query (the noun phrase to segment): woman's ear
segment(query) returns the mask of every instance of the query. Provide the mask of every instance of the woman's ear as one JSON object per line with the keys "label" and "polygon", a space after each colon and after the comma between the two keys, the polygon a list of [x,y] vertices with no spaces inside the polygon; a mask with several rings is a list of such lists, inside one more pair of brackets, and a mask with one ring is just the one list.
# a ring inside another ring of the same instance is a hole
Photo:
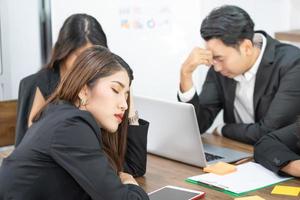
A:
{"label": "woman's ear", "polygon": [[87,104],[89,97],[89,89],[86,84],[80,91],[78,95],[79,101],[79,106],[85,106]]}

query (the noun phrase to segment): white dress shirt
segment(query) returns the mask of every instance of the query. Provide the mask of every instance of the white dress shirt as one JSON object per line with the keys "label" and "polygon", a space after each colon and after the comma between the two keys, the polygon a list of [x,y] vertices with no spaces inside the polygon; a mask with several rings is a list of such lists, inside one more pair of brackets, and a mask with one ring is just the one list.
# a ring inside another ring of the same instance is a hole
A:
{"label": "white dress shirt", "polygon": [[[256,76],[260,63],[266,47],[266,39],[264,35],[259,33],[255,33],[253,40],[255,46],[261,49],[260,53],[256,61],[252,67],[246,72],[233,78],[237,82],[235,94],[234,105],[234,113],[235,119],[237,123],[254,123],[254,105],[253,101],[254,91]],[[182,102],[186,102],[191,100],[195,94],[196,90],[194,86],[191,89],[184,93],[180,92],[180,89],[178,92],[179,97]],[[217,130],[220,135],[224,124],[218,126]]]}

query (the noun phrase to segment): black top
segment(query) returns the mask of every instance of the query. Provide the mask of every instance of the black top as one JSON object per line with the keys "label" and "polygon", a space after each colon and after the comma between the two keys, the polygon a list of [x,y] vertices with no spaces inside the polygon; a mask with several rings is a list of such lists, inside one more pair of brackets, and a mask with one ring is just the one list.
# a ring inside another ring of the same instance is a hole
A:
{"label": "black top", "polygon": [[222,134],[226,137],[250,144],[254,144],[263,136],[271,132],[289,125],[295,122],[297,116],[300,112],[300,108],[299,104],[300,100],[300,49],[292,45],[281,43],[262,31],[258,31],[266,37],[267,43],[262,59],[257,72],[253,96],[254,116],[254,123],[237,123],[234,114],[234,103],[236,87],[236,81],[217,72],[211,67],[208,72],[200,96],[196,94],[190,102],[194,105],[196,111],[200,132],[203,133],[210,127],[218,113],[223,109],[223,117],[225,125],[222,129]]}
{"label": "black top", "polygon": [[28,128],[28,120],[29,116],[32,106],[35,95],[36,89],[38,87],[45,98],[46,99],[53,93],[58,84],[60,80],[59,68],[55,67],[57,68],[51,69],[45,68],[34,74],[30,75],[26,77],[21,80],[19,85],[18,100],[17,112],[16,131],[16,137],[15,146],[18,146],[25,134]]}
{"label": "black top", "polygon": [[118,176],[111,167],[106,156],[102,150],[101,135],[100,129],[92,115],[86,111],[82,111],[69,104],[50,105],[40,120],[31,126],[19,146],[13,152],[10,156],[3,160],[3,163],[0,169],[0,200],[8,199],[23,200],[25,199],[36,200],[46,199],[51,200],[66,200],[71,199],[84,200],[88,199],[101,200],[135,200],[148,199],[147,195],[139,186],[133,185],[123,185]]}
{"label": "black top", "polygon": [[37,85],[36,85],[40,90],[45,99],[48,99],[49,97],[54,91],[58,85],[60,81],[60,74],[59,69],[60,68],[56,67],[52,69],[46,68],[39,71],[41,72],[38,72],[37,83]]}
{"label": "black top", "polygon": [[254,160],[261,164],[267,168],[281,175],[285,174],[279,170],[291,161],[296,160],[300,160],[300,137],[299,128],[296,123],[286,127],[273,132],[263,137],[259,140],[255,146],[254,151]]}

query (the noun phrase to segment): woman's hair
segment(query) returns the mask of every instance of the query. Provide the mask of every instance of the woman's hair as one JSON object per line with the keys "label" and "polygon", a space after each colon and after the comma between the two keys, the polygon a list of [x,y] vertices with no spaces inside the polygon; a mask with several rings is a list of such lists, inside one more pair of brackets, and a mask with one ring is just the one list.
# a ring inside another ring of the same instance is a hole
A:
{"label": "woman's hair", "polygon": [[[69,102],[74,105],[78,105],[79,99],[78,95],[83,87],[86,85],[91,90],[96,84],[98,79],[109,76],[119,71],[123,70],[127,72],[129,78],[132,77],[132,71],[122,66],[118,61],[115,54],[111,53],[107,48],[100,46],[92,46],[80,54],[76,60],[73,69],[69,71],[67,76],[64,77],[55,92],[50,96],[45,105],[34,118],[34,121],[37,121],[49,103],[57,103],[62,100]],[[123,170],[123,166],[126,148],[128,120],[128,108],[124,114],[124,118],[117,131],[117,133],[113,134],[102,129],[101,133],[103,145],[103,149],[109,160],[113,168],[118,172]],[[130,105],[129,98],[127,100],[128,106]]]}
{"label": "woman's hair", "polygon": [[60,65],[62,61],[64,61],[72,52],[81,47],[82,47],[88,43],[90,43],[93,45],[99,45],[107,47],[107,41],[106,36],[101,26],[97,20],[93,17],[89,15],[85,14],[73,14],[66,19],[59,33],[58,38],[54,46],[50,60],[46,67],[51,69],[56,67]]}

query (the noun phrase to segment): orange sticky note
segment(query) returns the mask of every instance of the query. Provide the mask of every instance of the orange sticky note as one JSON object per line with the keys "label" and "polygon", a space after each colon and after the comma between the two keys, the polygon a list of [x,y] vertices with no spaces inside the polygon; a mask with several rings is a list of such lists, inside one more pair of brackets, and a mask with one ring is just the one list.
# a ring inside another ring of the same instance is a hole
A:
{"label": "orange sticky note", "polygon": [[244,197],[236,198],[233,200],[265,200],[265,199],[260,197],[256,195],[254,196],[250,196]]}
{"label": "orange sticky note", "polygon": [[208,172],[213,173],[219,175],[223,175],[234,172],[235,170],[236,172],[236,167],[234,165],[223,162],[218,162],[218,163],[211,165],[208,166],[203,169],[204,172]]}
{"label": "orange sticky note", "polygon": [[273,188],[273,189],[271,193],[272,194],[278,194],[285,195],[294,196],[298,196],[298,195],[300,191],[300,187],[285,186],[277,185]]}

